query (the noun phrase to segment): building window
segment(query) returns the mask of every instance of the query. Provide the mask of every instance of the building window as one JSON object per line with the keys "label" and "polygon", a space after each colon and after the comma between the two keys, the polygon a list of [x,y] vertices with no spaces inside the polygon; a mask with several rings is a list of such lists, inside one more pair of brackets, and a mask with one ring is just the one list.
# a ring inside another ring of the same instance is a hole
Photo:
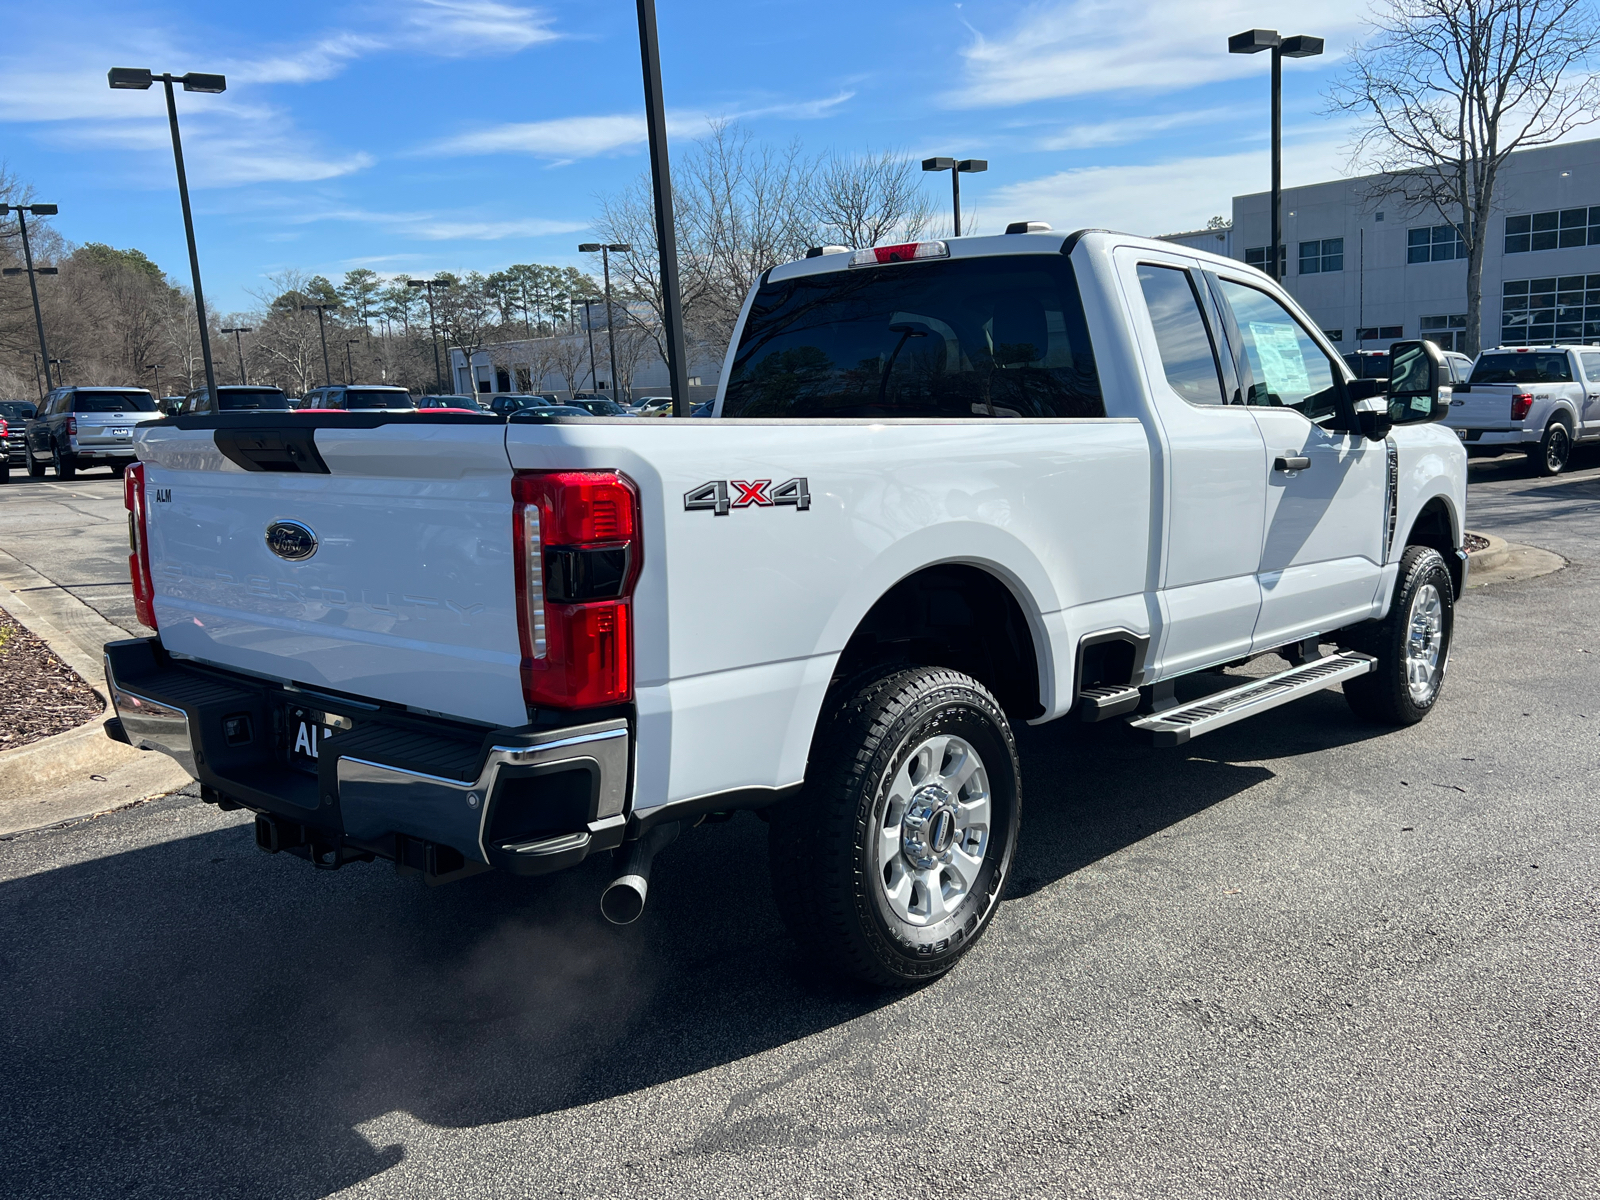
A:
{"label": "building window", "polygon": [[1321,331],[1328,340],[1334,343],[1341,343],[1344,339],[1344,331],[1341,329],[1331,330],[1325,329]]}
{"label": "building window", "polygon": [[1368,327],[1358,328],[1356,336],[1358,341],[1378,340],[1396,340],[1404,337],[1402,324],[1392,326]]}
{"label": "building window", "polygon": [[1434,261],[1446,261],[1466,258],[1467,254],[1459,233],[1455,227],[1448,225],[1408,229],[1408,263],[1413,264]]}
{"label": "building window", "polygon": [[[1267,248],[1263,246],[1261,247],[1247,248],[1245,252],[1245,262],[1264,271],[1268,271]],[[1286,246],[1279,245],[1279,257],[1280,267],[1286,264]]]}
{"label": "building window", "polygon": [[1343,238],[1333,238],[1316,241],[1299,242],[1299,270],[1301,275],[1343,271]]}
{"label": "building window", "polygon": [[1600,343],[1600,274],[1505,281],[1502,286],[1501,345],[1535,345],[1562,342]]}
{"label": "building window", "polygon": [[1506,217],[1504,253],[1509,254],[1551,249],[1600,244],[1600,206],[1595,206]]}
{"label": "building window", "polygon": [[495,371],[496,379],[496,390],[502,393],[506,393],[511,391],[511,379],[508,369],[504,367],[496,367]]}
{"label": "building window", "polygon": [[1466,314],[1425,316],[1420,319],[1420,336],[1435,343],[1442,350],[1465,352],[1465,333],[1467,326]]}

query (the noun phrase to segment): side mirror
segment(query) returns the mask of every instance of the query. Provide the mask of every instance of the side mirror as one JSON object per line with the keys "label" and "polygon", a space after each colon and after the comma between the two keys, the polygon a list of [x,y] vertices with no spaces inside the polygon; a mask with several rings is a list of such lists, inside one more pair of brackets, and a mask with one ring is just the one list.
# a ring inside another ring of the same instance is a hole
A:
{"label": "side mirror", "polygon": [[1389,414],[1393,424],[1416,423],[1440,420],[1448,414],[1451,402],[1450,376],[1441,352],[1433,342],[1426,340],[1392,342],[1390,349],[1390,377],[1388,382]]}

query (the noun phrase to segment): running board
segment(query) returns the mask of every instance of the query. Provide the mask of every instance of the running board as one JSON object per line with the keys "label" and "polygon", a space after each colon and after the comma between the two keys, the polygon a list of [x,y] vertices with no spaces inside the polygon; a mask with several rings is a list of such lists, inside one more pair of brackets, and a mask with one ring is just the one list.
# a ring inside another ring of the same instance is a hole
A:
{"label": "running board", "polygon": [[1367,674],[1376,666],[1374,657],[1353,651],[1344,651],[1299,665],[1265,679],[1257,680],[1162,712],[1130,720],[1129,726],[1150,734],[1155,747],[1179,746],[1192,738],[1299,699],[1341,681]]}
{"label": "running board", "polygon": [[1138,708],[1141,700],[1141,690],[1135,686],[1102,686],[1083,690],[1078,697],[1078,709],[1081,720],[1090,723],[1098,722],[1133,711]]}

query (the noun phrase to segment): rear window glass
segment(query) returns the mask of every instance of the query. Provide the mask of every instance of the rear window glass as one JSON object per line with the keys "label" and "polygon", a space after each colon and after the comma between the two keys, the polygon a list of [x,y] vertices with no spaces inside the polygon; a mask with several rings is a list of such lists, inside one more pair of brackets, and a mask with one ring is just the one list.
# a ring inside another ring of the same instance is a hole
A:
{"label": "rear window glass", "polygon": [[1571,382],[1573,377],[1566,352],[1546,352],[1542,353],[1494,353],[1482,355],[1475,364],[1469,383],[1474,384]]}
{"label": "rear window glass", "polygon": [[128,392],[124,393],[78,393],[73,400],[70,410],[77,413],[106,412],[157,412],[153,398],[146,392]]}
{"label": "rear window glass", "polygon": [[24,402],[0,402],[0,415],[9,420],[15,421],[33,418],[36,414],[36,409],[33,404]]}
{"label": "rear window glass", "polygon": [[1353,354],[1345,356],[1345,360],[1357,378],[1366,378],[1387,379],[1390,369],[1389,355],[1385,354]]}
{"label": "rear window glass", "polygon": [[755,297],[728,380],[721,413],[725,418],[838,417],[986,418],[991,417],[1101,417],[1105,411],[1075,277],[1066,257],[1031,255],[867,267],[766,284]]}
{"label": "rear window glass", "polygon": [[253,410],[269,409],[274,410],[287,410],[290,406],[285,393],[278,389],[238,390],[219,390],[218,397],[218,407],[220,411]]}
{"label": "rear window glass", "polygon": [[350,388],[344,392],[344,407],[349,410],[383,408],[414,408],[415,406],[409,393],[402,390]]}

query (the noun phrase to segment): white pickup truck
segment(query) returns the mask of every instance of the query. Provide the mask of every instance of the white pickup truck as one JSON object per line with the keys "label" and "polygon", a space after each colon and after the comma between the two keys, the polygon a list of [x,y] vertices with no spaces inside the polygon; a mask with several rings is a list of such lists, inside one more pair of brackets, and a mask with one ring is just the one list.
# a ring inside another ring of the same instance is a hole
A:
{"label": "white pickup truck", "polygon": [[1502,347],[1484,351],[1476,361],[1466,385],[1454,388],[1450,412],[1444,423],[1466,443],[1469,454],[1499,454],[1513,448],[1525,451],[1539,475],[1554,476],[1565,470],[1575,444],[1600,439],[1600,350],[1590,346],[1542,346],[1534,347]]}
{"label": "white pickup truck", "polygon": [[[136,603],[157,637],[108,644],[105,659],[121,737],[179,758],[214,803],[254,810],[257,843],[328,868],[381,858],[435,883],[491,868],[536,875],[615,849],[617,864],[602,905],[615,920],[638,914],[655,850],[706,815],[758,808],[768,817],[776,899],[795,936],[839,971],[890,985],[938,976],[983,932],[1003,894],[1019,832],[1021,780],[1011,723],[1120,718],[1168,746],[1337,683],[1359,716],[1398,725],[1421,720],[1440,695],[1461,586],[1465,450],[1438,420],[1449,404],[1431,343],[1396,343],[1390,381],[1355,381],[1312,322],[1263,274],[1238,262],[1110,232],[1052,233],[1023,233],[824,253],[768,270],[746,299],[713,420],[546,419],[442,413],[218,414],[142,425],[127,485]],[[1272,676],[1226,679],[1215,670],[1276,650],[1290,665]],[[1176,681],[1210,670],[1211,694],[1183,702]]]}

